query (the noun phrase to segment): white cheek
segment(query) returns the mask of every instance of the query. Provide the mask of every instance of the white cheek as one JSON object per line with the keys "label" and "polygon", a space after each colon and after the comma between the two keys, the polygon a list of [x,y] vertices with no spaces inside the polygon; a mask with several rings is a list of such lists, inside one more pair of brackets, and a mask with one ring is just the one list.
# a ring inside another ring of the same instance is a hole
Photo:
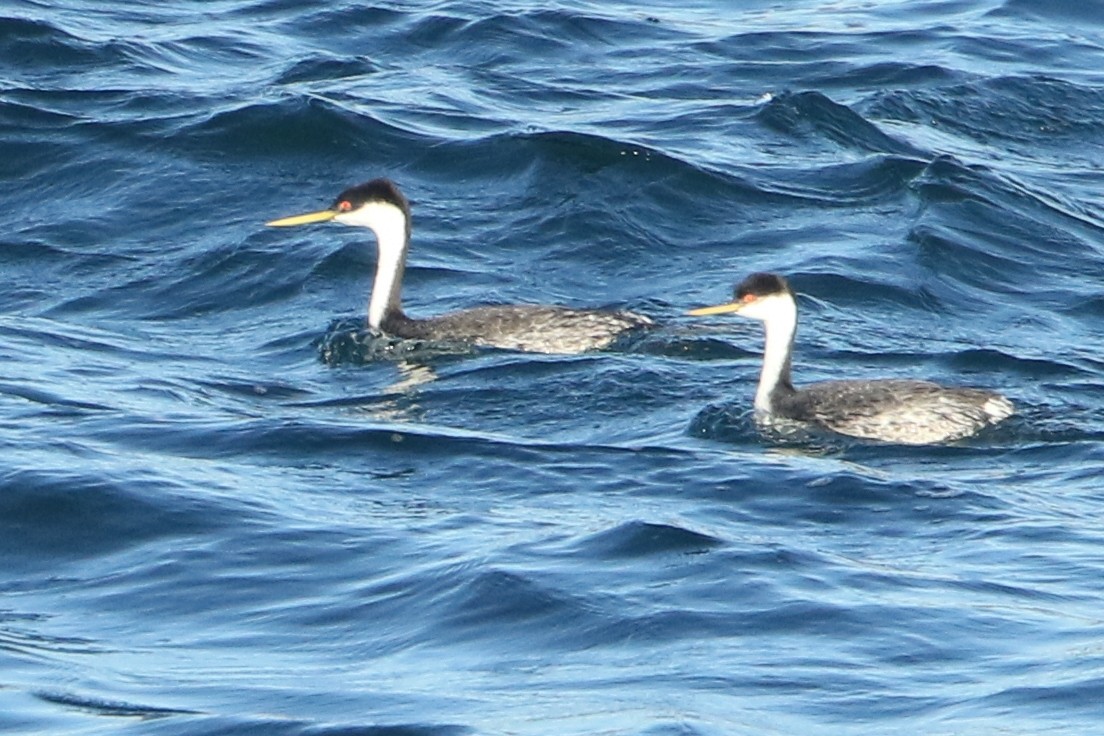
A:
{"label": "white cheek", "polygon": [[742,316],[754,319],[763,320],[767,319],[771,312],[768,305],[761,299],[755,301],[746,303],[739,309],[738,313]]}
{"label": "white cheek", "polygon": [[791,297],[784,295],[768,295],[748,303],[738,311],[741,315],[755,319],[770,322],[789,322],[794,319],[796,308]]}
{"label": "white cheek", "polygon": [[374,231],[382,247],[386,247],[397,239],[400,243],[405,240],[406,228],[406,217],[400,209],[390,203],[380,202],[372,202],[352,211],[335,215],[334,221],[345,225],[365,227]]}
{"label": "white cheek", "polygon": [[347,225],[374,228],[383,215],[382,207],[377,204],[368,204],[357,209],[347,212],[338,213],[334,218],[336,222]]}

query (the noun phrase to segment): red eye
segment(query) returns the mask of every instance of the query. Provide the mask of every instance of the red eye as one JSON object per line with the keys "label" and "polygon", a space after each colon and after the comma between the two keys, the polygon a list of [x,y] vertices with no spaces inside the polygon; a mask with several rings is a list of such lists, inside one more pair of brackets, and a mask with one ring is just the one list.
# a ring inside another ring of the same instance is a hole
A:
{"label": "red eye", "polygon": [[348,200],[344,200],[339,202],[337,208],[338,212],[349,212],[352,208],[352,204]]}
{"label": "red eye", "polygon": [[745,294],[740,301],[745,304],[748,304],[757,300],[757,296],[753,294]]}

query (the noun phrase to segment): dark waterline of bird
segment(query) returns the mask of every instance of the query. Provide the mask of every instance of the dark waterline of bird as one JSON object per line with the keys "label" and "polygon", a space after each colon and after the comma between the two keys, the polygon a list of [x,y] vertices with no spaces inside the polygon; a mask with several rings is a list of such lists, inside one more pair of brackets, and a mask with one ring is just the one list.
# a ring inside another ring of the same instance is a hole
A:
{"label": "dark waterline of bird", "polygon": [[[150,3],[13,0],[0,9],[3,279],[0,301],[0,733],[72,734],[405,734],[1090,734],[1104,721],[1101,623],[1104,325],[1104,14],[1097,4],[1022,0],[641,4],[228,0]],[[908,447],[832,436],[780,437],[759,430],[751,408],[761,363],[762,328],[745,320],[686,317],[744,273],[786,273],[802,310],[794,374],[800,385],[839,378],[914,378],[987,388],[1014,401],[1017,414],[973,437],[942,446]],[[265,228],[274,216],[327,203],[344,186],[384,176],[411,199],[414,238],[404,274],[403,309],[419,317],[488,305],[546,304],[647,314],[659,327],[569,356],[375,337],[365,330],[377,245],[358,228]]]}

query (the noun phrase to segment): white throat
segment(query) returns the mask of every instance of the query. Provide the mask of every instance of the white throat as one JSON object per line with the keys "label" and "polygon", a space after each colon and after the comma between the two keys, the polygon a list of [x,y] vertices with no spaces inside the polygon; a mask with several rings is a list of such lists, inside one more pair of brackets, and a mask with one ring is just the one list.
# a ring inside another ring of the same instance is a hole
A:
{"label": "white throat", "polygon": [[766,296],[740,310],[741,315],[763,321],[765,331],[765,343],[760,378],[755,398],[755,408],[758,413],[771,414],[771,397],[780,383],[791,385],[791,358],[797,320],[797,307],[794,298],[789,293]]}
{"label": "white throat", "polygon": [[368,308],[368,326],[379,331],[386,314],[401,311],[401,289],[409,240],[409,222],[405,213],[398,207],[388,202],[371,202],[354,211],[336,215],[334,220],[343,224],[368,227],[374,232],[377,240],[377,267]]}

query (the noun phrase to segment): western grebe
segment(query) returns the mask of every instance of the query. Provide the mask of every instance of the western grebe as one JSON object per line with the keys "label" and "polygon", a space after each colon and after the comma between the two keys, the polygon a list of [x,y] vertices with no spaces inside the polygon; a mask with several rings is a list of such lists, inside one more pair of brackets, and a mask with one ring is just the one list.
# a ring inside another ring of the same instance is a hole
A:
{"label": "western grebe", "polygon": [[401,288],[411,231],[410,207],[407,200],[394,183],[386,179],[377,179],[344,190],[328,209],[271,221],[266,225],[280,227],[330,221],[372,229],[377,239],[377,266],[368,308],[368,325],[372,330],[395,337],[467,344],[541,353],[575,353],[606,347],[626,331],[653,325],[652,319],[629,312],[566,308],[561,306],[529,305],[483,306],[423,319],[408,317],[401,307]]}
{"label": "western grebe", "polygon": [[767,273],[754,273],[736,286],[734,302],[692,310],[689,314],[697,316],[734,312],[764,322],[765,344],[762,369],[754,403],[757,416],[767,421],[777,418],[811,423],[845,435],[902,444],[932,444],[965,438],[1012,415],[1015,407],[1007,398],[986,390],[943,386],[925,381],[888,379],[878,380],[836,380],[816,383],[797,390],[791,382],[791,360],[797,323],[797,307],[794,295],[784,277]]}

